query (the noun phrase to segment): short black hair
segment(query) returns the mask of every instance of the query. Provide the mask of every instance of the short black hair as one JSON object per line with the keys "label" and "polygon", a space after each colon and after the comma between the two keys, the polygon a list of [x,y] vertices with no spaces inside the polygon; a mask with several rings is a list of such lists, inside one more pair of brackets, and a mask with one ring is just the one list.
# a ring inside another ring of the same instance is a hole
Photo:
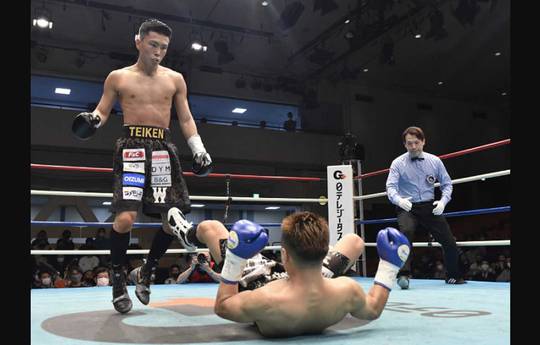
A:
{"label": "short black hair", "polygon": [[170,38],[171,38],[172,34],[172,29],[166,24],[156,19],[146,19],[141,25],[139,29],[139,37],[141,40],[151,31],[164,35]]}

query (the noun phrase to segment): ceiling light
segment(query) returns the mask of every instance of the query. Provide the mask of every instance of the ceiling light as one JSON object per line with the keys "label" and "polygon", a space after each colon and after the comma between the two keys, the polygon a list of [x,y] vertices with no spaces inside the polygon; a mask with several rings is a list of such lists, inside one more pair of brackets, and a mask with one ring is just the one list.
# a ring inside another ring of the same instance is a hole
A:
{"label": "ceiling light", "polygon": [[422,37],[421,34],[416,34],[414,37],[417,39],[421,38]]}
{"label": "ceiling light", "polygon": [[206,52],[207,50],[207,46],[200,44],[202,43],[197,42],[193,42],[191,46],[192,49],[196,51],[201,51]]}
{"label": "ceiling light", "polygon": [[201,208],[206,206],[203,204],[191,204],[191,207],[197,208]]}
{"label": "ceiling light", "polygon": [[55,93],[58,94],[66,95],[70,95],[71,91],[70,89],[66,88],[55,88]]}
{"label": "ceiling light", "polygon": [[444,82],[440,81],[436,84],[441,85],[443,85],[443,83]]}
{"label": "ceiling light", "polygon": [[344,23],[346,24],[350,23],[350,19],[346,19]]}
{"label": "ceiling light", "polygon": [[236,108],[232,110],[233,113],[237,113],[242,114],[247,111],[247,109],[241,108]]}
{"label": "ceiling light", "polygon": [[52,29],[53,23],[53,22],[43,17],[41,17],[33,20],[33,25],[42,28],[47,28]]}
{"label": "ceiling light", "polygon": [[506,96],[508,94],[506,92],[502,92],[501,94],[502,96]]}
{"label": "ceiling light", "polygon": [[354,38],[354,33],[351,31],[347,31],[344,35],[344,36],[346,39],[350,39]]}
{"label": "ceiling light", "polygon": [[264,7],[268,6],[269,2],[267,1],[263,1],[262,0],[261,5]]}
{"label": "ceiling light", "polygon": [[102,205],[109,206],[107,205],[111,205],[111,202],[109,201],[106,201],[102,202]]}
{"label": "ceiling light", "polygon": [[276,210],[281,208],[277,206],[276,206],[269,206],[264,209],[269,210]]}
{"label": "ceiling light", "polygon": [[500,52],[497,52],[493,55],[498,56],[502,55],[501,54]]}
{"label": "ceiling light", "polygon": [[365,69],[364,67],[363,72],[368,72],[369,71],[366,67]]}

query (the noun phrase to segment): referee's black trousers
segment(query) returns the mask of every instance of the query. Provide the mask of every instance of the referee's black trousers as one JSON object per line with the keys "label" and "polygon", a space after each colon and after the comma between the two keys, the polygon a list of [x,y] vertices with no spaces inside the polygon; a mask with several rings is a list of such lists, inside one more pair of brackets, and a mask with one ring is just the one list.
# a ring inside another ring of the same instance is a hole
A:
{"label": "referee's black trousers", "polygon": [[[435,240],[441,244],[443,250],[445,265],[447,272],[447,278],[453,278],[457,279],[462,278],[462,274],[459,269],[458,264],[458,249],[454,238],[445,217],[441,215],[437,216],[432,213],[434,206],[432,201],[413,203],[412,209],[408,212],[398,207],[397,208],[397,217],[399,230],[407,236],[412,245],[415,232],[419,224],[429,231]],[[399,272],[405,274],[410,274],[411,270],[411,256],[410,254],[405,264]]]}

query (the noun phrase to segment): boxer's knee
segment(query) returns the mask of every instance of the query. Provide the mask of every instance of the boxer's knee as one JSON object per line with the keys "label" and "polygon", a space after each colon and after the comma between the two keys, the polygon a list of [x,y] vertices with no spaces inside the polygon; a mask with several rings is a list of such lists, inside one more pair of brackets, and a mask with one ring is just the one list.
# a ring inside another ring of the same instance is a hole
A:
{"label": "boxer's knee", "polygon": [[364,241],[363,240],[359,235],[355,234],[348,234],[344,236],[344,240],[348,243],[352,250],[359,255],[364,251],[365,245]]}
{"label": "boxer's knee", "polygon": [[113,225],[113,230],[121,234],[124,233],[130,232],[135,221],[137,213],[132,211],[126,211],[120,213],[116,215]]}
{"label": "boxer's knee", "polygon": [[227,229],[225,228],[223,224],[218,221],[212,220],[206,220],[200,223],[199,223],[197,227],[196,234],[197,239],[203,243],[207,243],[208,240],[212,238],[226,238],[228,233]]}

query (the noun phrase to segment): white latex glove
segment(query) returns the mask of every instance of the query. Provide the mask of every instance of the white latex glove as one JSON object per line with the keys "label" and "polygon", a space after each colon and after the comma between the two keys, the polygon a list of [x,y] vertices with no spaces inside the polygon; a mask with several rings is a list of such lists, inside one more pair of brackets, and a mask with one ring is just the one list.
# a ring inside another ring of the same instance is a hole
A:
{"label": "white latex glove", "polygon": [[432,212],[435,215],[440,215],[443,213],[445,206],[445,205],[442,201],[438,200],[439,201],[435,201],[433,204],[435,207]]}
{"label": "white latex glove", "polygon": [[410,201],[411,197],[407,197],[409,198],[400,198],[398,201],[398,206],[408,212],[410,211],[412,207],[412,203]]}

